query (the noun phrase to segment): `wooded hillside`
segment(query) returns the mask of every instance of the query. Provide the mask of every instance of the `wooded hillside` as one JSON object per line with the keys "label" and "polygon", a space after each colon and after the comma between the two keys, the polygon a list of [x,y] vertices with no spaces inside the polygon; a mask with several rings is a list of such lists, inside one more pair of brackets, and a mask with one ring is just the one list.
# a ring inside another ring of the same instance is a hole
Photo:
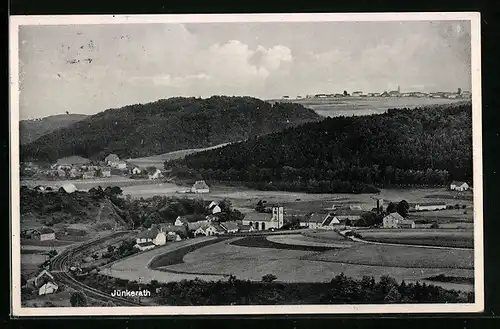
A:
{"label": "wooded hillside", "polygon": [[443,185],[452,180],[461,180],[472,182],[472,110],[470,104],[456,106],[450,105],[416,109],[393,109],[384,114],[365,116],[328,118],[320,122],[310,123],[273,134],[226,146],[222,148],[189,155],[183,160],[166,162],[165,167],[194,170],[205,179],[243,181],[255,187],[266,189],[318,192],[367,192],[374,189],[371,185],[384,186]]}
{"label": "wooded hillside", "polygon": [[99,113],[65,128],[52,132],[21,148],[21,156],[23,160],[53,161],[61,157],[72,155],[78,155],[89,158],[103,158],[110,153],[115,153],[121,158],[136,158],[191,148],[201,148],[228,142],[234,142],[256,136],[279,131],[302,123],[319,120],[320,116],[313,111],[297,104],[270,104],[261,100],[249,97],[237,97],[215,96],[207,99],[195,98],[172,98],[151,103],[126,106],[119,109],[112,109]]}

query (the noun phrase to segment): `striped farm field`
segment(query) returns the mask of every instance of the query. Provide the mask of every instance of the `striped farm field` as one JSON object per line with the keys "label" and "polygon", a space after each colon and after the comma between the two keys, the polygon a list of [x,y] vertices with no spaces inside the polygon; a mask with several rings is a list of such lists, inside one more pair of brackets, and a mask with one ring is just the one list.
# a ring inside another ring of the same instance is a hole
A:
{"label": "striped farm field", "polygon": [[404,229],[400,230],[396,229],[382,229],[378,230],[358,230],[364,240],[384,243],[407,244],[463,248],[473,248],[474,244],[474,239],[473,230],[469,229]]}

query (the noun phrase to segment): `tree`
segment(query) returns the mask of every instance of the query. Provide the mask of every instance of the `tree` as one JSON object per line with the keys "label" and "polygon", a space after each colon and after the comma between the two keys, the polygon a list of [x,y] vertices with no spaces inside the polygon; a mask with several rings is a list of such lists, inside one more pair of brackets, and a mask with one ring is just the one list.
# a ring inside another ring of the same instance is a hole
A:
{"label": "tree", "polygon": [[57,250],[53,249],[51,250],[50,250],[48,254],[49,258],[53,258],[54,257],[58,254]]}
{"label": "tree", "polygon": [[460,88],[458,88],[457,93],[459,95],[461,95],[462,91],[462,89]]}
{"label": "tree", "polygon": [[397,211],[403,218],[407,217],[409,210],[409,205],[407,201],[403,200],[402,200],[398,203],[397,207]]}
{"label": "tree", "polygon": [[387,207],[386,211],[388,214],[397,212],[397,208],[395,204],[392,202],[390,202]]}
{"label": "tree", "polygon": [[87,306],[88,302],[87,297],[84,292],[79,291],[75,291],[77,292],[72,293],[70,298],[70,302],[73,307],[82,307]]}
{"label": "tree", "polygon": [[265,210],[264,202],[261,200],[260,199],[257,203],[257,207],[256,205],[255,210],[256,211],[260,213],[263,213]]}
{"label": "tree", "polygon": [[110,244],[107,248],[107,250],[109,253],[113,253],[116,248],[115,246],[111,245]]}
{"label": "tree", "polygon": [[27,281],[24,275],[25,274],[21,274],[21,286],[25,286],[27,283]]}
{"label": "tree", "polygon": [[343,94],[344,96],[348,96],[348,92],[345,90],[344,89]]}
{"label": "tree", "polygon": [[223,199],[219,204],[220,207],[222,212],[229,212],[231,210],[232,204],[230,200],[228,199]]}
{"label": "tree", "polygon": [[263,282],[269,283],[274,281],[278,278],[275,275],[271,274],[267,274],[263,276],[262,277],[262,282]]}

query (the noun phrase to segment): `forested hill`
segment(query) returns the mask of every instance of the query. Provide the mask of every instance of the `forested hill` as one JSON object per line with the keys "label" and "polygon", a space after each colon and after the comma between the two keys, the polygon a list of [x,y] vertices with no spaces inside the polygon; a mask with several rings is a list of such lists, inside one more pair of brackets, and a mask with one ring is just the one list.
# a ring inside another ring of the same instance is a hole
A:
{"label": "forested hill", "polygon": [[208,99],[194,98],[172,98],[151,103],[126,106],[119,109],[110,109],[92,116],[66,128],[55,131],[21,148],[21,155],[24,160],[47,160],[52,161],[58,158],[71,155],[78,155],[91,158],[102,158],[111,152],[122,158],[131,158],[149,156],[189,148],[201,148],[223,143],[244,140],[250,137],[276,132],[305,122],[318,121],[321,117],[312,110],[296,104],[270,104],[261,100],[249,97],[236,97],[214,96]]}
{"label": "forested hill", "polygon": [[472,110],[470,104],[427,108],[390,110],[384,114],[365,116],[328,118],[320,122],[310,123],[278,133],[226,146],[220,149],[189,155],[183,160],[166,163],[166,167],[194,169],[206,179],[244,181],[263,189],[302,190],[313,192],[367,192],[373,190],[370,184],[379,186],[398,185],[445,185],[452,179],[472,182]]}
{"label": "forested hill", "polygon": [[23,145],[34,141],[44,135],[52,132],[58,129],[66,127],[71,125],[87,117],[87,115],[79,114],[65,114],[61,115],[56,115],[43,118],[39,119],[27,120],[23,120],[19,122],[20,144]]}

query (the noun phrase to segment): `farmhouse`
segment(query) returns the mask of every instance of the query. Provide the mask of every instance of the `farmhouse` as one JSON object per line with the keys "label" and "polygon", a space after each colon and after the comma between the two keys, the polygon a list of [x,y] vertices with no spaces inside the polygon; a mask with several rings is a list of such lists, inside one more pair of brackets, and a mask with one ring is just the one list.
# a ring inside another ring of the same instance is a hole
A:
{"label": "farmhouse", "polygon": [[191,189],[191,193],[209,193],[210,190],[209,189],[208,185],[202,180],[198,181],[196,181],[194,185],[193,185]]}
{"label": "farmhouse", "polygon": [[151,180],[155,179],[159,179],[159,178],[163,177],[162,173],[160,169],[156,169],[153,173],[148,175],[148,178]]}
{"label": "farmhouse", "polygon": [[308,222],[308,228],[312,229],[316,229],[320,227],[325,219],[326,215],[327,214],[313,213],[315,214],[311,214],[307,222]]}
{"label": "farmhouse", "polygon": [[358,97],[363,95],[363,92],[361,91],[354,91],[353,93],[352,91],[352,96],[354,97]]}
{"label": "farmhouse", "polygon": [[40,272],[37,276],[32,279],[31,280],[36,288],[38,289],[38,294],[40,295],[44,295],[51,294],[57,291],[58,290],[58,286],[55,282],[53,275],[51,273],[44,269],[44,270]]}
{"label": "farmhouse", "polygon": [[461,191],[465,191],[469,189],[469,185],[465,182],[457,181],[453,181],[450,185],[450,190]]}
{"label": "farmhouse", "polygon": [[120,158],[115,154],[108,154],[110,155],[106,156],[104,160],[106,164],[112,166],[120,161]]}
{"label": "farmhouse", "polygon": [[145,242],[141,243],[138,243],[134,245],[134,247],[142,251],[150,250],[151,249],[155,248],[155,244],[152,242]]}
{"label": "farmhouse", "polygon": [[239,225],[238,233],[239,232],[243,233],[254,232],[255,230],[254,226],[250,225]]}
{"label": "farmhouse", "polygon": [[317,229],[324,229],[331,230],[335,228],[336,226],[340,225],[340,220],[335,216],[329,213],[326,214],[316,213],[310,216],[308,223],[308,228]]}
{"label": "farmhouse", "polygon": [[383,228],[398,228],[399,226],[399,222],[405,219],[398,213],[391,213],[383,218]]}
{"label": "farmhouse", "polygon": [[232,221],[227,221],[229,222],[224,222],[220,223],[220,226],[228,233],[237,233],[239,229],[238,225],[236,222]]}
{"label": "farmhouse", "polygon": [[67,183],[60,185],[60,189],[61,188],[67,193],[72,193],[77,191],[77,189],[75,185],[70,183]]}
{"label": "farmhouse", "polygon": [[345,210],[339,210],[334,213],[334,216],[340,221],[347,221],[345,220],[355,221],[361,219],[361,215],[362,215],[366,212],[362,210],[354,210],[349,209]]}
{"label": "farmhouse", "polygon": [[437,203],[417,203],[413,205],[415,206],[412,205],[415,211],[427,211],[442,210],[446,209],[446,204],[441,202]]}
{"label": "farmhouse", "polygon": [[182,216],[178,216],[176,219],[176,221],[174,223],[175,226],[184,226],[188,224],[189,223],[186,217]]}
{"label": "farmhouse", "polygon": [[101,168],[101,176],[104,177],[110,177],[111,175],[111,168],[106,167],[102,167],[104,168]]}
{"label": "farmhouse", "polygon": [[188,231],[195,231],[202,226],[206,226],[211,224],[211,222],[207,220],[198,220],[200,221],[190,222],[187,223],[187,227]]}
{"label": "farmhouse", "polygon": [[158,226],[161,232],[165,232],[166,234],[167,241],[178,241],[183,238],[187,237],[187,228],[184,226],[178,226],[166,224],[161,224]]}
{"label": "farmhouse", "polygon": [[136,240],[137,245],[149,242],[153,243],[155,246],[160,245],[165,245],[166,243],[166,236],[165,232],[164,232],[155,225],[152,225],[150,229],[145,230],[141,232],[137,235]]}
{"label": "farmhouse", "polygon": [[414,221],[412,220],[411,220],[404,219],[399,221],[398,226],[400,228],[415,228],[416,226]]}
{"label": "farmhouse", "polygon": [[206,227],[205,232],[207,236],[218,235],[220,235],[226,233],[226,232],[222,226],[218,224],[214,223],[213,223]]}
{"label": "farmhouse", "polygon": [[53,229],[49,228],[42,228],[38,230],[34,230],[32,233],[32,236],[36,239],[42,241],[46,241],[55,240],[55,232]]}
{"label": "farmhouse", "polygon": [[203,235],[208,236],[208,234],[206,230],[207,229],[209,225],[207,224],[203,225],[200,225],[195,231],[194,229],[194,233],[193,233],[195,237]]}
{"label": "farmhouse", "polygon": [[243,225],[252,225],[256,230],[277,229],[283,226],[284,221],[283,216],[284,211],[283,207],[279,206],[273,206],[271,214],[267,213],[260,213],[254,212],[246,214],[242,222]]}
{"label": "farmhouse", "polygon": [[222,210],[221,208],[216,202],[212,201],[208,207],[208,208],[211,212],[212,214],[216,214],[221,212]]}
{"label": "farmhouse", "polygon": [[131,174],[133,174],[137,175],[141,173],[141,169],[140,168],[135,166],[135,168],[134,166],[131,170]]}

